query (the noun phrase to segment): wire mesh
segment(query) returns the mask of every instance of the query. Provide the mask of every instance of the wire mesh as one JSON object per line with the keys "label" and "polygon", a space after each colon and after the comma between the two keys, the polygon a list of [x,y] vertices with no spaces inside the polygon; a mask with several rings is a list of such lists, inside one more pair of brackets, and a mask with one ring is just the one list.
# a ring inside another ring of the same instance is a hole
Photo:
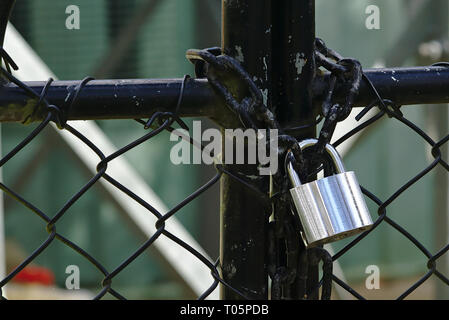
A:
{"label": "wire mesh", "polygon": [[[45,98],[46,93],[53,80],[49,80],[40,95],[36,93],[6,71],[2,69],[4,75],[27,92],[32,97],[37,98],[36,109],[42,103],[46,105],[48,112],[44,120],[20,143],[0,160],[0,167],[4,166],[7,162],[12,160],[24,148],[30,143],[53,121],[62,129],[71,133],[94,152],[98,157],[97,173],[75,194],[69,199],[59,211],[53,214],[41,210],[19,194],[4,184],[0,183],[0,188],[9,196],[30,210],[44,221],[46,230],[49,234],[47,239],[36,248],[33,253],[3,279],[0,283],[0,290],[37,257],[49,247],[54,240],[58,240],[82,256],[104,275],[102,283],[103,289],[94,297],[98,299],[109,293],[119,299],[125,298],[112,287],[112,280],[156,241],[159,237],[164,236],[170,239],[175,243],[188,251],[206,265],[211,271],[211,286],[199,298],[204,299],[215,289],[219,282],[226,284],[220,277],[217,268],[217,263],[213,263],[189,245],[165,229],[165,221],[176,214],[180,209],[195,199],[217,182],[221,175],[220,168],[212,179],[176,206],[164,214],[156,210],[152,205],[141,198],[135,193],[107,174],[108,163],[126,152],[143,143],[165,130],[173,131],[172,125],[175,121],[181,123],[182,127],[186,126],[175,113],[157,112],[147,122],[143,122],[146,129],[152,128],[148,133],[110,155],[106,155],[85,136],[66,123],[63,112],[57,106],[49,105]],[[85,250],[56,230],[57,222],[69,213],[70,208],[100,179],[104,179],[145,208],[158,219],[156,225],[157,231],[139,248],[113,270],[109,271],[97,260]],[[69,109],[75,105],[79,93],[88,83],[93,78],[85,78],[80,83],[72,97],[68,101]],[[184,86],[189,77],[186,76],[178,100],[177,109],[181,106]]]}
{"label": "wire mesh", "polygon": [[[449,133],[435,141],[421,128],[415,123],[407,118],[394,101],[383,99],[365,74],[360,70],[360,77],[354,77],[348,85],[350,87],[345,106],[340,106],[332,103],[332,95],[336,79],[340,75],[356,68],[360,64],[352,59],[345,59],[336,52],[326,47],[321,39],[317,39],[316,44],[318,52],[316,54],[320,65],[331,71],[333,77],[330,81],[328,98],[323,102],[323,113],[327,116],[321,130],[319,140],[324,140],[321,148],[331,140],[336,124],[349,115],[349,111],[344,109],[352,102],[346,103],[354,97],[350,95],[356,93],[351,89],[358,86],[361,81],[366,81],[371,90],[373,98],[372,102],[361,111],[355,118],[359,122],[375,105],[379,110],[373,116],[348,132],[332,144],[335,148],[362,130],[387,117],[392,121],[397,121],[409,129],[411,133],[415,134],[423,140],[430,148],[430,154],[434,160],[403,184],[383,201],[372,192],[361,186],[362,191],[377,207],[378,218],[374,223],[372,228],[357,237],[332,256],[332,261],[337,261],[371,233],[376,232],[383,223],[392,227],[404,237],[421,253],[427,258],[427,272],[397,297],[398,301],[404,299],[421,286],[433,275],[449,290],[449,280],[442,270],[437,268],[437,263],[449,250],[449,244],[444,245],[436,251],[432,252],[418,239],[419,235],[413,235],[391,217],[387,209],[405,192],[439,166],[448,174],[449,166],[442,151],[443,146],[449,141]],[[332,273],[332,281],[342,287],[357,299],[366,299],[352,287]],[[443,62],[432,65],[448,67],[449,64]],[[348,63],[353,66],[346,69],[341,67]],[[320,282],[320,287],[326,279],[326,274]],[[448,214],[443,211],[436,214]],[[332,61],[326,60],[330,57]],[[315,152],[319,153],[319,149]]]}
{"label": "wire mesh", "polygon": [[[391,101],[382,99],[383,105],[378,101],[380,110],[373,116],[346,134],[332,145],[337,146],[339,145],[361,130],[385,117],[398,121],[424,140],[429,146],[434,160],[424,168],[402,185],[386,199],[382,200],[361,185],[363,193],[377,206],[378,219],[374,222],[373,228],[359,236],[342,249],[332,256],[332,260],[336,261],[348,252],[371,233],[376,231],[381,224],[387,224],[395,229],[409,241],[419,251],[427,258],[427,266],[428,271],[417,281],[398,296],[397,299],[403,299],[407,297],[433,275],[437,277],[444,285],[449,286],[449,279],[441,271],[437,269],[437,261],[445,255],[449,250],[449,244],[442,247],[436,252],[432,252],[412,234],[403,227],[387,214],[388,207],[405,192],[422,179],[438,166],[441,166],[447,172],[449,172],[449,166],[447,162],[443,157],[441,148],[449,141],[449,134],[443,137],[439,141],[434,141],[426,132],[404,116],[397,106]],[[332,278],[335,283],[341,286],[358,299],[364,299],[364,297],[336,276],[332,274]],[[438,214],[445,214],[445,212],[437,213]]]}

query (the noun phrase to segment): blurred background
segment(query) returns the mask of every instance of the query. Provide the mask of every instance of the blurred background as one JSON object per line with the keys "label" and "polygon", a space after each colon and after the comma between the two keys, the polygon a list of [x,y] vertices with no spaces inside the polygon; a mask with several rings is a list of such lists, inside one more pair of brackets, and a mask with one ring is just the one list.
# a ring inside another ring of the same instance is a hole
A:
{"label": "blurred background", "polygon": [[[81,79],[88,75],[99,78],[180,78],[185,74],[194,74],[192,66],[185,58],[185,51],[190,48],[202,48],[220,45],[221,0],[18,0],[10,21],[60,80]],[[357,58],[365,68],[379,67],[427,65],[448,59],[448,43],[449,17],[448,0],[431,0],[316,0],[317,36],[344,56]],[[345,166],[356,172],[360,183],[383,200],[431,162],[430,151],[419,137],[397,121],[385,118],[362,133],[345,155]],[[347,281],[368,298],[389,299],[397,296],[427,272],[427,258],[401,234],[384,223],[348,253],[338,260]],[[64,203],[89,177],[64,142],[48,131],[23,151],[20,157],[4,166],[3,177],[6,184],[49,212],[56,212]],[[58,230],[93,255],[107,267],[113,269],[143,241],[126,222],[126,218],[104,195],[98,188],[94,187],[72,208],[77,214],[68,214],[58,224]],[[448,185],[446,172],[436,169],[404,193],[388,208],[389,215],[434,253],[448,243]],[[172,165],[168,158],[173,145],[167,132],[123,155],[170,208],[177,204],[213,176],[215,168],[202,165]],[[114,279],[114,288],[130,299],[167,299],[190,298],[188,291],[166,269],[156,256],[150,252],[140,257]],[[9,272],[48,237],[40,220],[20,205],[4,197],[7,264]],[[218,258],[219,238],[219,190],[216,186],[182,209],[176,216],[213,259]],[[81,288],[89,292],[99,292],[102,275],[77,254],[55,241],[34,263],[43,275],[33,282],[64,288],[67,276],[65,272],[67,265],[78,265],[81,272]],[[438,140],[448,132],[448,105],[432,105],[407,107],[402,109],[406,117],[425,130],[433,139]],[[107,120],[97,122],[114,144],[120,148],[143,134],[142,127],[134,121]],[[19,124],[2,124],[2,154],[12,149],[31,129]],[[421,299],[449,298],[448,288],[431,279],[408,298]],[[65,29],[66,9],[69,5],[79,5],[81,22],[80,30]],[[378,265],[381,277],[380,290],[365,289],[366,269],[370,265]],[[369,4],[380,8],[380,29],[367,29],[365,22],[369,15],[365,11]],[[449,277],[447,252],[438,269]],[[350,240],[332,245],[335,252]],[[203,129],[215,125],[202,118]],[[373,204],[370,209],[374,218],[377,208]],[[348,297],[337,292],[335,298]],[[28,62],[16,61],[20,66]]]}

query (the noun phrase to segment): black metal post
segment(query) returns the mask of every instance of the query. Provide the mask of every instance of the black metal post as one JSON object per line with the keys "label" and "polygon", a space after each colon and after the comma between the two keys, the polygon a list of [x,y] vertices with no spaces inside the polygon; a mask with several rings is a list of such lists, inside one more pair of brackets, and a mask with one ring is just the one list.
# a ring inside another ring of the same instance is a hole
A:
{"label": "black metal post", "polygon": [[[220,252],[222,275],[223,279],[232,286],[239,289],[246,297],[253,299],[268,299],[268,282],[266,249],[269,208],[260,200],[260,196],[254,193],[245,186],[225,174],[221,181],[221,200],[220,221],[221,227]],[[270,23],[271,1],[267,0],[254,1],[246,0],[223,0],[222,5],[222,48],[224,53],[237,59],[245,69],[253,78],[265,97],[265,103],[269,98],[271,78],[270,73],[271,63],[271,44]],[[253,165],[232,165],[229,169],[238,171],[248,176],[257,175],[257,167]],[[242,299],[233,291],[222,285],[221,290],[221,299]],[[240,127],[241,123],[235,122],[234,127]]]}
{"label": "black metal post", "polygon": [[[70,93],[74,94],[80,81],[54,81],[48,91],[46,97],[49,103],[67,111],[68,120],[128,119],[141,118],[147,117],[157,111],[174,111],[182,83],[182,79],[131,79],[129,80],[94,80],[89,82],[79,94],[76,105],[69,110],[65,110],[68,106],[67,98]],[[183,99],[183,103],[180,116],[206,116],[212,119],[221,119],[226,109],[205,80],[199,79],[190,79],[186,84]],[[33,114],[33,118],[29,122],[42,120],[46,114],[43,108],[32,114],[37,100],[26,95],[23,89],[18,87],[13,83],[0,88],[0,122],[11,121],[22,122],[28,115]],[[39,94],[45,86],[45,82],[25,82],[34,91]]]}
{"label": "black metal post", "polygon": [[[285,1],[274,1],[272,6],[273,26],[272,30],[273,80],[273,109],[282,128],[293,128],[303,124],[313,123],[315,118],[312,102],[313,96],[312,86],[315,76],[314,46],[315,36],[315,0],[309,0],[303,1],[287,0]],[[305,137],[315,137],[315,128],[311,127],[307,132],[302,131],[297,133],[293,131],[293,135]]]}
{"label": "black metal post", "polygon": [[[298,1],[294,0],[286,0],[284,1],[277,1],[273,8],[272,16],[273,20],[273,41],[272,45],[273,55],[273,103],[276,116],[282,128],[290,128],[289,133],[299,140],[316,137],[316,129],[315,124],[316,112],[313,102],[313,85],[315,77],[315,58],[314,54],[315,46],[315,0]],[[297,281],[294,281],[290,288],[284,288],[285,292],[289,292],[286,298],[295,299],[304,297],[307,293],[301,291],[301,286],[296,286]],[[316,266],[310,266],[308,270],[308,287],[313,287],[318,281],[318,270]],[[289,257],[283,257],[288,268],[301,261],[289,261]],[[291,130],[303,125],[311,125],[305,130]],[[295,241],[299,245],[301,241],[297,233]],[[289,210],[285,205],[275,210]],[[317,298],[316,294],[308,298]],[[288,216],[287,212],[282,216]],[[277,187],[272,185],[272,189]],[[306,267],[300,265],[299,268]]]}
{"label": "black metal post", "polygon": [[[174,111],[183,79],[131,79],[129,80],[94,80],[89,82],[80,93],[76,104],[67,114],[69,120],[124,119],[147,117],[158,110]],[[406,105],[438,103],[449,103],[449,68],[441,66],[439,67],[424,67],[377,69],[366,69],[365,73],[382,97],[394,101],[399,105]],[[297,93],[303,92],[299,81],[290,81],[290,89],[281,87],[276,88],[279,95],[275,95],[270,83],[267,97],[268,105],[273,107],[283,127],[292,127],[309,122],[319,111],[328,83],[328,75],[316,75],[312,87],[305,90],[312,90],[312,99],[308,93],[302,96]],[[184,117],[193,116],[207,116],[219,123],[229,114],[222,100],[213,91],[205,79],[192,79],[187,82],[180,115]],[[11,83],[0,88],[0,122],[21,122],[30,114],[35,102],[26,95],[22,89]],[[49,102],[65,109],[67,95],[75,90],[80,81],[54,81],[48,91],[46,97]],[[375,98],[366,83],[362,81],[359,93],[354,102],[354,107],[364,107]],[[24,82],[37,93],[41,92],[45,85],[42,81]],[[342,102],[345,98],[337,85],[335,96],[337,102]],[[30,121],[42,121],[43,112],[36,112]],[[307,63],[303,68],[303,74],[305,78],[310,76]],[[308,104],[313,99],[314,108],[293,107]],[[296,66],[288,68],[288,61],[283,61],[285,70],[295,70]],[[290,90],[292,94],[287,96],[281,94],[282,90]],[[316,114],[298,114],[306,110],[313,111]],[[274,65],[275,61],[266,60],[267,66]],[[302,130],[301,134],[309,134],[314,130],[312,126],[307,133]],[[273,73],[272,77],[281,75]],[[256,84],[261,85],[260,79]]]}
{"label": "black metal post", "polygon": [[[314,0],[300,1],[291,0],[281,1],[224,1],[223,2],[223,51],[239,60],[244,68],[252,77],[262,92],[266,104],[276,115],[282,127],[294,128],[302,124],[313,124],[315,120],[315,113],[312,101],[313,95],[312,86],[315,74],[314,51],[315,29]],[[254,298],[267,298],[267,276],[267,227],[269,214],[259,201],[239,183],[226,176],[222,178],[221,243],[221,258],[224,280],[240,288],[248,288],[245,293]],[[315,127],[311,126],[308,130],[295,132],[296,138],[316,137]],[[318,280],[317,267],[309,270],[309,278],[312,287]],[[232,291],[223,287],[222,298],[238,298]],[[246,166],[246,174],[253,174],[255,167]],[[306,293],[297,293],[300,297]]]}
{"label": "black metal post", "polygon": [[[400,105],[446,103],[449,99],[449,68],[445,66],[432,66],[428,67],[387,68],[381,69],[366,69],[364,71],[382,98],[391,100]],[[359,92],[354,102],[354,107],[360,107],[365,106],[371,102],[376,98],[365,81],[362,81]],[[314,102],[320,104],[323,100],[323,96],[326,89],[326,83],[329,83],[328,75],[317,76],[314,83]],[[341,93],[340,87],[337,85],[335,92],[336,102],[343,102],[345,98]]]}

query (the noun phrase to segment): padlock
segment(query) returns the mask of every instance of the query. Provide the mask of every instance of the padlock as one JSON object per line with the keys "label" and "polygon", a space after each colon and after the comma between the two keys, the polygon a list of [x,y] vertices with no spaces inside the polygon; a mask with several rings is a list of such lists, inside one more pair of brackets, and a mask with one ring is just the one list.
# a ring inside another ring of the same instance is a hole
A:
{"label": "padlock", "polygon": [[[287,156],[287,171],[293,187],[290,191],[298,215],[302,225],[301,237],[307,249],[308,248],[339,240],[362,232],[371,228],[373,223],[358,182],[354,172],[346,172],[340,156],[335,148],[328,143],[325,148],[335,166],[336,174],[307,183],[302,184],[297,173],[294,168],[291,159],[292,155],[291,150]],[[307,139],[299,142],[299,147],[303,150],[317,143],[318,139]]]}

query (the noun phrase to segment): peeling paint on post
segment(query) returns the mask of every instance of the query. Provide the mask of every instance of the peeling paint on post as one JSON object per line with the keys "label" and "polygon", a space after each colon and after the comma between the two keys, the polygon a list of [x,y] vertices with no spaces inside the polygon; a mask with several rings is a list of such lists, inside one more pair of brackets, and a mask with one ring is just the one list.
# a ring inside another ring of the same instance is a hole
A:
{"label": "peeling paint on post", "polygon": [[[297,127],[304,123],[309,124],[315,121],[312,99],[313,94],[312,85],[315,74],[314,51],[315,32],[314,17],[314,0],[299,1],[295,0],[276,1],[272,0],[251,1],[247,0],[223,0],[223,41],[222,45],[224,53],[239,60],[261,90],[264,102],[275,114],[282,127]],[[267,299],[267,243],[268,217],[272,211],[262,205],[261,200],[239,183],[224,174],[221,181],[221,236],[220,253],[224,280],[252,299]],[[315,127],[311,126],[308,130],[291,133],[298,138],[316,137]],[[222,299],[239,299],[240,297],[231,290],[222,286]],[[318,274],[316,269],[309,272],[309,281],[316,283]],[[247,166],[238,170],[250,176],[255,169]],[[255,245],[249,247],[245,245],[249,240]],[[295,296],[303,295],[298,292]]]}
{"label": "peeling paint on post", "polygon": [[[297,1],[293,0],[277,1],[273,9],[273,26],[272,30],[273,44],[273,78],[279,84],[273,97],[273,107],[281,127],[295,127],[313,122],[315,117],[312,102],[312,85],[315,75],[314,43],[315,39],[315,0]],[[305,134],[304,138],[309,137],[315,137],[315,131],[312,127],[308,133],[301,132],[300,134]]]}
{"label": "peeling paint on post", "polygon": [[235,51],[236,49],[237,54],[235,58],[241,63],[244,63],[244,57],[241,46],[235,46]]}
{"label": "peeling paint on post", "polygon": [[[302,74],[302,70],[305,65],[306,65],[307,61],[308,60],[304,58],[304,54],[302,53],[296,53],[295,61],[295,65],[297,72],[298,77]],[[295,78],[295,80],[299,80],[299,78]]]}

